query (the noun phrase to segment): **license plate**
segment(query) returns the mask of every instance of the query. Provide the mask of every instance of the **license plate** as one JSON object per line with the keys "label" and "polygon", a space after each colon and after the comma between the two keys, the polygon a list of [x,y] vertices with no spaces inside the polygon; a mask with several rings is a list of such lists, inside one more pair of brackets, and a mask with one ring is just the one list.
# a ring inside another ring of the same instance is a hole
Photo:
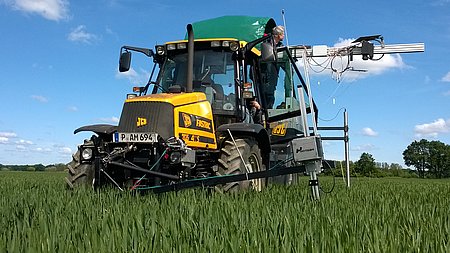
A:
{"label": "license plate", "polygon": [[158,134],[156,133],[115,133],[114,136],[114,142],[132,142],[137,143],[135,142],[142,143],[153,143],[157,142],[158,138]]}

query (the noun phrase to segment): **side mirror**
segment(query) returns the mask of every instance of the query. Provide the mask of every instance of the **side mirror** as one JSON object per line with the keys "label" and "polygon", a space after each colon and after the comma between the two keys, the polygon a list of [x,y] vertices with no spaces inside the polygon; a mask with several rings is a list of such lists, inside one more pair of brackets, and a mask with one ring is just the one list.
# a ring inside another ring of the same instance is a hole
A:
{"label": "side mirror", "polygon": [[274,49],[272,43],[269,42],[265,42],[261,44],[261,54],[262,62],[273,62],[277,60],[276,58],[276,54],[274,53]]}
{"label": "side mirror", "polygon": [[121,53],[119,61],[119,71],[121,72],[125,72],[129,70],[130,69],[131,57],[131,52],[127,51],[126,51],[122,53]]}

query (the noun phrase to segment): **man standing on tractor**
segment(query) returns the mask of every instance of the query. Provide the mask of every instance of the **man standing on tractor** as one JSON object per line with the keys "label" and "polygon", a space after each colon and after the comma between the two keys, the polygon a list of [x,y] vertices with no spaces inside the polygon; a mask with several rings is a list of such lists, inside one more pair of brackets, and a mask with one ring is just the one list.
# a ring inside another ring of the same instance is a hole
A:
{"label": "man standing on tractor", "polygon": [[272,109],[275,101],[275,90],[277,86],[278,78],[278,74],[280,67],[277,63],[276,54],[277,48],[283,46],[282,42],[284,38],[284,27],[280,25],[272,28],[272,38],[265,43],[271,44],[268,46],[273,49],[273,53],[274,57],[273,60],[266,62],[261,65],[263,74],[264,72],[262,86],[262,95],[265,103],[266,109]]}
{"label": "man standing on tractor", "polygon": [[[268,62],[263,66],[263,70],[265,74],[264,78],[263,87],[263,94],[265,102],[267,109],[272,109],[275,101],[275,92],[277,84],[278,78],[279,67],[275,57],[275,62]],[[282,42],[284,38],[284,26],[275,26],[272,31],[272,39],[266,43],[271,43],[271,48],[272,46],[274,52],[274,56],[276,57],[276,48],[283,46]]]}

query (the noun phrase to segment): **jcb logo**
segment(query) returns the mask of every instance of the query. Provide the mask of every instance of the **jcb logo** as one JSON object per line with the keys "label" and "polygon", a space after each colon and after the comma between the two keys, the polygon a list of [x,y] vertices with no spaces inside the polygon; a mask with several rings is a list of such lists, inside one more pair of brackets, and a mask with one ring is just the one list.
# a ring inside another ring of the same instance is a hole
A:
{"label": "jcb logo", "polygon": [[188,114],[182,113],[182,114],[184,125],[186,128],[190,127],[192,125],[191,118]]}
{"label": "jcb logo", "polygon": [[284,123],[279,125],[278,125],[274,128],[272,130],[272,135],[283,136],[285,136],[286,132],[286,124]]}
{"label": "jcb logo", "polygon": [[141,127],[147,125],[147,120],[148,119],[139,117],[138,116],[137,121],[136,123],[137,127]]}

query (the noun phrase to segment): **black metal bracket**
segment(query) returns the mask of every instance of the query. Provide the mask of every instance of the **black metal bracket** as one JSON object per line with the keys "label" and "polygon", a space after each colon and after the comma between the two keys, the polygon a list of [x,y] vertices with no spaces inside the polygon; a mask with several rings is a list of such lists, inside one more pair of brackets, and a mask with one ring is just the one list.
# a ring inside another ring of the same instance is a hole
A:
{"label": "black metal bracket", "polygon": [[177,176],[170,174],[154,171],[148,170],[135,165],[134,166],[130,165],[128,165],[116,162],[109,162],[110,165],[121,167],[127,169],[133,170],[149,174],[155,176],[162,177],[173,180],[177,181],[181,179]]}
{"label": "black metal bracket", "polygon": [[314,186],[318,186],[319,185],[319,181],[317,180],[309,180],[309,186],[312,186],[310,187]]}

